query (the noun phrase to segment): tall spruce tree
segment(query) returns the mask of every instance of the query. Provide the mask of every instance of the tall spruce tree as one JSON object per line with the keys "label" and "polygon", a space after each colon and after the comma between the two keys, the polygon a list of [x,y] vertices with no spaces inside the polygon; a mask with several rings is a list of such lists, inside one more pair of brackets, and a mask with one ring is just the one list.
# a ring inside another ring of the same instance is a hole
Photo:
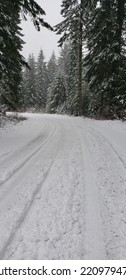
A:
{"label": "tall spruce tree", "polygon": [[65,111],[66,93],[66,86],[64,78],[65,77],[60,74],[62,73],[57,73],[57,75],[53,80],[48,89],[48,92],[47,105],[46,109],[48,113],[64,113]]}
{"label": "tall spruce tree", "polygon": [[20,96],[21,69],[22,63],[24,66],[25,62],[20,52],[22,50],[22,46],[23,42],[22,39],[21,28],[19,27],[20,19],[20,11],[19,6],[17,1],[11,1],[7,0],[3,1],[3,0],[0,3],[0,10],[1,14],[0,21],[0,81],[2,90],[1,91],[1,102],[7,104],[10,108],[15,109],[19,106]]}
{"label": "tall spruce tree", "polygon": [[66,82],[67,83],[69,72],[68,74],[69,70],[68,72],[69,62],[69,44],[67,41],[62,47],[60,51],[59,57],[57,63],[57,71],[63,74],[64,78],[65,78]]}
{"label": "tall spruce tree", "polygon": [[80,112],[79,113],[80,108],[79,107],[79,103],[78,88],[78,62],[76,54],[76,49],[74,44],[74,48],[72,43],[70,43],[69,46],[69,55],[68,76],[67,93],[67,110],[69,114],[72,114],[78,116]]}
{"label": "tall spruce tree", "polygon": [[38,31],[40,30],[40,26],[44,26],[52,30],[51,26],[47,23],[42,18],[45,13],[43,9],[33,0],[13,0],[15,1],[7,0],[0,0],[0,15],[1,13],[0,22],[0,83],[1,83],[0,87],[2,88],[1,95],[1,102],[5,103],[15,110],[19,106],[20,94],[20,86],[21,76],[21,66],[25,64],[24,58],[22,56],[20,52],[22,50],[23,42],[22,38],[21,29],[19,26],[20,22],[20,14],[22,14],[26,20],[28,13],[31,17],[33,22]]}
{"label": "tall spruce tree", "polygon": [[54,78],[55,78],[57,69],[57,62],[56,57],[54,51],[53,52],[47,64],[47,79],[48,81],[47,82],[49,87],[51,83],[52,83]]}
{"label": "tall spruce tree", "polygon": [[[76,62],[76,66],[77,70],[76,74],[77,88],[76,87],[77,93],[77,97],[76,111],[76,115],[81,115],[82,113],[82,49],[83,29],[83,15],[84,7],[83,9],[84,1],[84,0],[79,1],[77,0],[72,0],[66,1],[68,0],[63,0],[62,3],[61,8],[62,6],[61,13],[64,18],[65,18],[61,23],[56,26],[56,30],[57,34],[62,34],[62,36],[60,40],[59,41],[59,45],[62,46],[62,45],[65,41],[69,39],[71,41],[74,54],[74,58]],[[75,54],[76,52],[76,56],[75,58]]]}
{"label": "tall spruce tree", "polygon": [[46,64],[44,60],[44,58],[45,60],[44,55],[42,48],[39,53],[37,62],[36,71],[36,99],[38,106],[39,109],[45,109],[46,105],[47,91],[47,77]]}
{"label": "tall spruce tree", "polygon": [[25,68],[25,69],[23,73],[23,83],[22,88],[24,92],[23,91],[24,99],[24,105],[25,109],[37,109],[38,102],[36,94],[36,64],[35,59],[33,54],[30,54],[28,60],[28,62],[29,68]]}
{"label": "tall spruce tree", "polygon": [[86,77],[90,88],[92,92],[92,96],[91,103],[92,107],[91,109],[95,114],[102,115],[111,116],[109,115],[119,114],[120,110],[125,107],[126,99],[126,58],[124,53],[125,49],[123,48],[124,44],[124,40],[123,31],[125,23],[125,1],[115,0],[103,0],[99,1],[92,1],[90,6],[87,1],[87,8],[86,36],[88,48],[88,53],[85,58],[85,65],[87,69]]}
{"label": "tall spruce tree", "polygon": [[74,43],[74,48],[71,42],[67,42],[67,44],[65,43],[61,51],[58,62],[58,67],[57,72],[62,74],[64,77],[65,82],[66,86],[66,112],[69,114],[78,115],[78,62],[76,52],[75,44]]}

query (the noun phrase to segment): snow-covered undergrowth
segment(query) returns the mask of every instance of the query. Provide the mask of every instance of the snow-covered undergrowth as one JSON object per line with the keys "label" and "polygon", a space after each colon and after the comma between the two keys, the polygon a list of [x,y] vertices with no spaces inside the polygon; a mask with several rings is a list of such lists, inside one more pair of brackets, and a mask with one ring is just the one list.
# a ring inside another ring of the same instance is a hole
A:
{"label": "snow-covered undergrowth", "polygon": [[21,121],[26,120],[26,117],[21,114],[22,113],[12,112],[7,112],[6,114],[0,113],[0,127],[3,128],[5,126],[12,125],[16,124]]}
{"label": "snow-covered undergrowth", "polygon": [[56,115],[26,114],[21,114],[28,120],[10,126],[8,125],[0,129],[0,222],[1,226],[0,237],[0,258],[3,259],[126,259],[126,184],[126,123],[119,121],[100,121],[88,119]]}

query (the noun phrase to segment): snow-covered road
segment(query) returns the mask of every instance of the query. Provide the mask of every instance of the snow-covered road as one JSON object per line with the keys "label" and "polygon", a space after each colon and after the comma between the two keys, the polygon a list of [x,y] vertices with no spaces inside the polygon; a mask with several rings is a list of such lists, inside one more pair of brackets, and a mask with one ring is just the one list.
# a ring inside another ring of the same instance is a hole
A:
{"label": "snow-covered road", "polygon": [[126,124],[119,121],[102,121],[64,116],[50,115],[28,115],[28,120],[19,123],[15,126],[6,126],[4,129],[0,128],[0,259],[113,259],[126,259]]}

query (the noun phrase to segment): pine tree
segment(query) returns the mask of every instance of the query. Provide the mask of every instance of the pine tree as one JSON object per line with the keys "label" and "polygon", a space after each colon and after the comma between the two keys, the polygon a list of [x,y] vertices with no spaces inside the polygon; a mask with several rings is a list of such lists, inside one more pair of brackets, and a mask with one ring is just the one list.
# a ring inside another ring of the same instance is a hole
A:
{"label": "pine tree", "polygon": [[60,51],[59,57],[57,63],[57,71],[61,73],[64,77],[66,81],[66,83],[67,83],[69,72],[68,67],[69,69],[69,48],[70,50],[69,44],[67,41],[62,47]]}
{"label": "pine tree", "polygon": [[0,38],[1,36],[0,45],[0,80],[1,86],[4,90],[0,93],[2,94],[2,98],[1,102],[6,104],[11,108],[14,110],[19,106],[20,96],[20,92],[21,72],[21,66],[25,64],[24,60],[20,53],[22,49],[22,45],[23,43],[22,39],[21,28],[19,27],[20,19],[20,10],[18,5],[17,2],[12,3],[12,1],[6,0],[4,1],[2,0],[0,4],[1,17],[0,18]]}
{"label": "pine tree", "polygon": [[40,26],[44,26],[52,30],[51,26],[43,20],[42,16],[45,14],[44,10],[33,0],[1,0],[0,3],[0,15],[1,13],[0,22],[0,80],[1,86],[3,89],[1,92],[2,98],[2,102],[7,104],[15,110],[19,106],[20,102],[20,93],[21,71],[21,67],[25,65],[25,61],[20,52],[22,50],[23,44],[21,29],[19,26],[20,22],[20,14],[22,14],[26,20],[28,13],[31,17],[33,22],[38,31],[40,30]]}
{"label": "pine tree", "polygon": [[29,15],[30,16],[32,20],[34,25],[39,32],[41,27],[41,26],[45,27],[52,31],[53,29],[43,18],[44,15],[46,15],[45,11],[42,8],[35,0],[15,0],[18,4],[20,9],[20,13],[21,12],[24,19],[27,20],[27,15]]}
{"label": "pine tree", "polygon": [[27,109],[33,109],[37,108],[38,102],[36,95],[36,64],[35,59],[33,54],[30,54],[28,60],[29,69],[27,68],[25,68],[23,75],[23,85],[22,85],[24,93],[24,107]]}
{"label": "pine tree", "polygon": [[54,51],[53,52],[48,62],[47,67],[47,79],[48,87],[49,87],[51,83],[52,83],[54,78],[55,78],[57,70],[57,64],[56,57]]}
{"label": "pine tree", "polygon": [[64,78],[60,73],[53,81],[48,89],[47,109],[46,109],[48,113],[63,113],[65,111],[66,93],[66,87]]}
{"label": "pine tree", "polygon": [[[77,94],[76,114],[81,116],[82,112],[82,49],[83,29],[83,10],[84,0],[80,0],[80,4],[78,0],[65,0],[63,1],[62,2],[62,8],[61,13],[62,15],[65,19],[59,24],[56,27],[57,34],[63,34],[60,40],[59,41],[59,45],[62,46],[62,45],[65,41],[69,39],[72,45],[74,54],[74,58],[76,62],[76,70],[77,68],[76,74],[77,88],[76,86]],[[76,52],[76,56],[75,58],[75,54]]]}
{"label": "pine tree", "polygon": [[[61,73],[63,76],[65,81],[66,87],[66,113],[76,115],[78,115],[78,61],[76,57],[76,50],[75,45],[74,43],[74,47],[73,47],[72,43],[68,41],[68,42],[64,44],[61,50],[60,55],[58,61],[57,73]],[[88,96],[87,98],[88,90],[86,83],[83,80],[82,82],[82,89],[83,93],[82,98],[82,102],[81,106],[83,111],[81,112],[86,112],[87,114],[87,102]]]}
{"label": "pine tree", "polygon": [[117,58],[118,55],[118,60],[116,57],[115,59],[113,67],[115,70],[115,77],[114,82],[112,85],[115,89],[114,99],[113,102],[114,106],[114,110],[118,117],[122,117],[126,116],[126,67],[126,1],[124,0],[117,0],[116,3],[116,17],[115,15],[116,22],[115,26],[116,26],[115,30],[114,42],[115,42],[114,46],[114,50]]}
{"label": "pine tree", "polygon": [[68,76],[67,93],[67,110],[69,114],[78,115],[79,115],[79,111],[78,90],[78,63],[76,55],[76,49],[74,45],[74,48],[72,44],[73,43],[69,44],[69,59],[68,72]]}
{"label": "pine tree", "polygon": [[[92,5],[87,4],[88,15],[87,19],[86,28],[87,33],[86,35],[88,46],[88,53],[85,59],[85,65],[87,68],[87,72],[86,77],[90,88],[93,94],[92,95],[93,100],[91,101],[92,105],[92,110],[95,114],[102,115],[114,115],[118,110],[123,101],[124,102],[124,97],[126,90],[126,85],[125,80],[126,76],[125,71],[125,63],[126,59],[122,49],[124,43],[123,34],[123,28],[125,19],[124,14],[124,1],[116,0],[111,1],[109,0],[103,0],[101,1],[92,1]],[[122,88],[123,88],[123,92],[121,93]],[[119,3],[121,3],[121,7],[120,7]]]}
{"label": "pine tree", "polygon": [[39,54],[38,57],[36,71],[36,98],[38,106],[38,108],[43,109],[46,107],[47,90],[47,77],[46,64],[44,60],[45,59],[44,57],[43,50],[41,49]]}
{"label": "pine tree", "polygon": [[78,62],[76,57],[75,44],[73,48],[73,44],[69,42],[63,46],[59,57],[58,63],[58,67],[57,72],[62,74],[64,78],[66,86],[66,111],[69,115],[70,114],[78,115],[78,73]]}

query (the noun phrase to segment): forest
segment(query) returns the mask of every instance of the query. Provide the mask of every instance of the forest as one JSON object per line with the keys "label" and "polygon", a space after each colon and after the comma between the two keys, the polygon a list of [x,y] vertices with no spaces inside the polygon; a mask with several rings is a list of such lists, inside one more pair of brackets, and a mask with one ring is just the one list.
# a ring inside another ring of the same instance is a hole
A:
{"label": "forest", "polygon": [[[64,114],[79,116],[86,116],[95,118],[114,119],[126,119],[126,0],[62,0],[61,9],[61,13],[63,20],[53,27],[43,19],[45,12],[34,0],[1,0],[0,3],[0,98],[0,112],[4,114],[6,110],[19,111],[40,112]],[[34,54],[30,54],[27,62],[21,53],[24,44],[22,31],[20,24],[22,19],[26,20],[30,16],[37,31],[44,27],[50,29],[50,31],[61,35],[58,44],[61,50],[58,59],[52,49],[52,55],[47,63],[42,48],[35,59]]]}

